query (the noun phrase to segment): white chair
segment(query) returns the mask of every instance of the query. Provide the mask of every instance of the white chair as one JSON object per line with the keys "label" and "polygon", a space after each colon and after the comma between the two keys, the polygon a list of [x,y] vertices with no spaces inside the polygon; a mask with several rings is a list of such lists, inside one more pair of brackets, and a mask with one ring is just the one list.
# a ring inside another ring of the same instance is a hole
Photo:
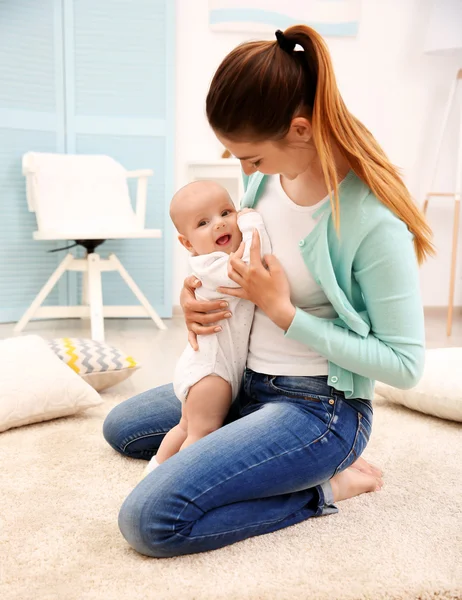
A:
{"label": "white chair", "polygon": [[[35,212],[39,231],[33,233],[34,240],[73,240],[87,250],[85,259],[76,259],[70,252],[63,260],[14,328],[15,333],[21,332],[32,318],[91,318],[91,339],[104,341],[104,317],[125,317],[150,316],[159,328],[165,330],[165,325],[114,253],[106,259],[101,259],[94,249],[108,239],[134,239],[162,238],[162,231],[157,229],[145,229],[147,178],[153,174],[152,170],[127,171],[118,163],[108,156],[66,155],[28,152],[23,157],[23,173],[26,177],[27,198],[29,211]],[[82,306],[40,306],[66,270],[83,272]],[[102,271],[118,271],[142,306],[103,306],[101,275]],[[128,187],[127,178],[137,178],[136,212],[132,209]]]}

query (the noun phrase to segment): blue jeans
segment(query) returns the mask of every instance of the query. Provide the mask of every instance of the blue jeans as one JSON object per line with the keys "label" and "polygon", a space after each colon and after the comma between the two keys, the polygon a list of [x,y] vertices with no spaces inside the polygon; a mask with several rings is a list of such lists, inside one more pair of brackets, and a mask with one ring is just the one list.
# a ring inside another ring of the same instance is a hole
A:
{"label": "blue jeans", "polygon": [[[369,400],[346,400],[343,394],[328,386],[326,377],[303,377],[269,376],[246,370],[241,390],[229,413],[224,426],[168,459],[141,481],[124,501],[119,516],[119,527],[127,542],[141,554],[154,557],[170,557],[212,550],[255,536],[275,531],[313,517],[337,512],[329,480],[337,473],[351,465],[361,454],[368,443],[372,422],[372,408]],[[165,434],[180,421],[181,405],[174,395],[172,386],[168,385],[142,393],[120,404],[109,413],[104,424],[104,437],[114,449],[126,456],[148,460],[155,454]]]}

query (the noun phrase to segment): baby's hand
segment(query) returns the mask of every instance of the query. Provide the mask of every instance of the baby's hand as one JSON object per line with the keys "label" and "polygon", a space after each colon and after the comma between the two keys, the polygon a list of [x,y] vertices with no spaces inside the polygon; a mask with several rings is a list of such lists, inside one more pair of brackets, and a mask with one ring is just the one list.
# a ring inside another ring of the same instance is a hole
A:
{"label": "baby's hand", "polygon": [[241,210],[240,210],[238,214],[238,216],[251,212],[257,212],[253,209],[251,208],[245,208]]}

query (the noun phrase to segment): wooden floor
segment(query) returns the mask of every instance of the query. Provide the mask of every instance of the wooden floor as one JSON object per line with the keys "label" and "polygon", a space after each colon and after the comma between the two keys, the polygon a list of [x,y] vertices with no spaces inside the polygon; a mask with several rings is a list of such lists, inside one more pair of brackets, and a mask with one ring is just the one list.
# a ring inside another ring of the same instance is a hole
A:
{"label": "wooden floor", "polygon": [[[131,378],[116,388],[121,393],[136,393],[157,385],[170,382],[172,379],[175,363],[186,343],[186,329],[181,317],[165,320],[167,331],[159,331],[151,320],[143,319],[106,319],[105,324],[106,342],[119,348],[134,357],[143,367],[134,373]],[[428,309],[426,316],[426,330],[427,348],[462,346],[462,311],[457,310],[454,315],[452,336],[448,338],[446,334],[446,312],[442,309]],[[29,323],[22,335],[37,334],[47,339],[62,337],[90,337],[89,321],[76,319],[49,321],[34,321]],[[14,323],[0,324],[0,339],[13,336]]]}

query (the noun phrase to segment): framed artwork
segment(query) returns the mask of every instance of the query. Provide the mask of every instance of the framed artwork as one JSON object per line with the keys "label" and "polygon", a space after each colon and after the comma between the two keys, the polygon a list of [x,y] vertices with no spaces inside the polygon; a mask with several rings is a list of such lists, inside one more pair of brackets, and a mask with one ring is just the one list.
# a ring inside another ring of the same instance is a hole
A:
{"label": "framed artwork", "polygon": [[290,26],[298,24],[307,24],[324,36],[352,37],[357,35],[359,26],[361,0],[287,0],[283,1],[279,0],[209,0],[209,23],[212,31],[221,32],[272,33],[277,29],[283,30]]}

